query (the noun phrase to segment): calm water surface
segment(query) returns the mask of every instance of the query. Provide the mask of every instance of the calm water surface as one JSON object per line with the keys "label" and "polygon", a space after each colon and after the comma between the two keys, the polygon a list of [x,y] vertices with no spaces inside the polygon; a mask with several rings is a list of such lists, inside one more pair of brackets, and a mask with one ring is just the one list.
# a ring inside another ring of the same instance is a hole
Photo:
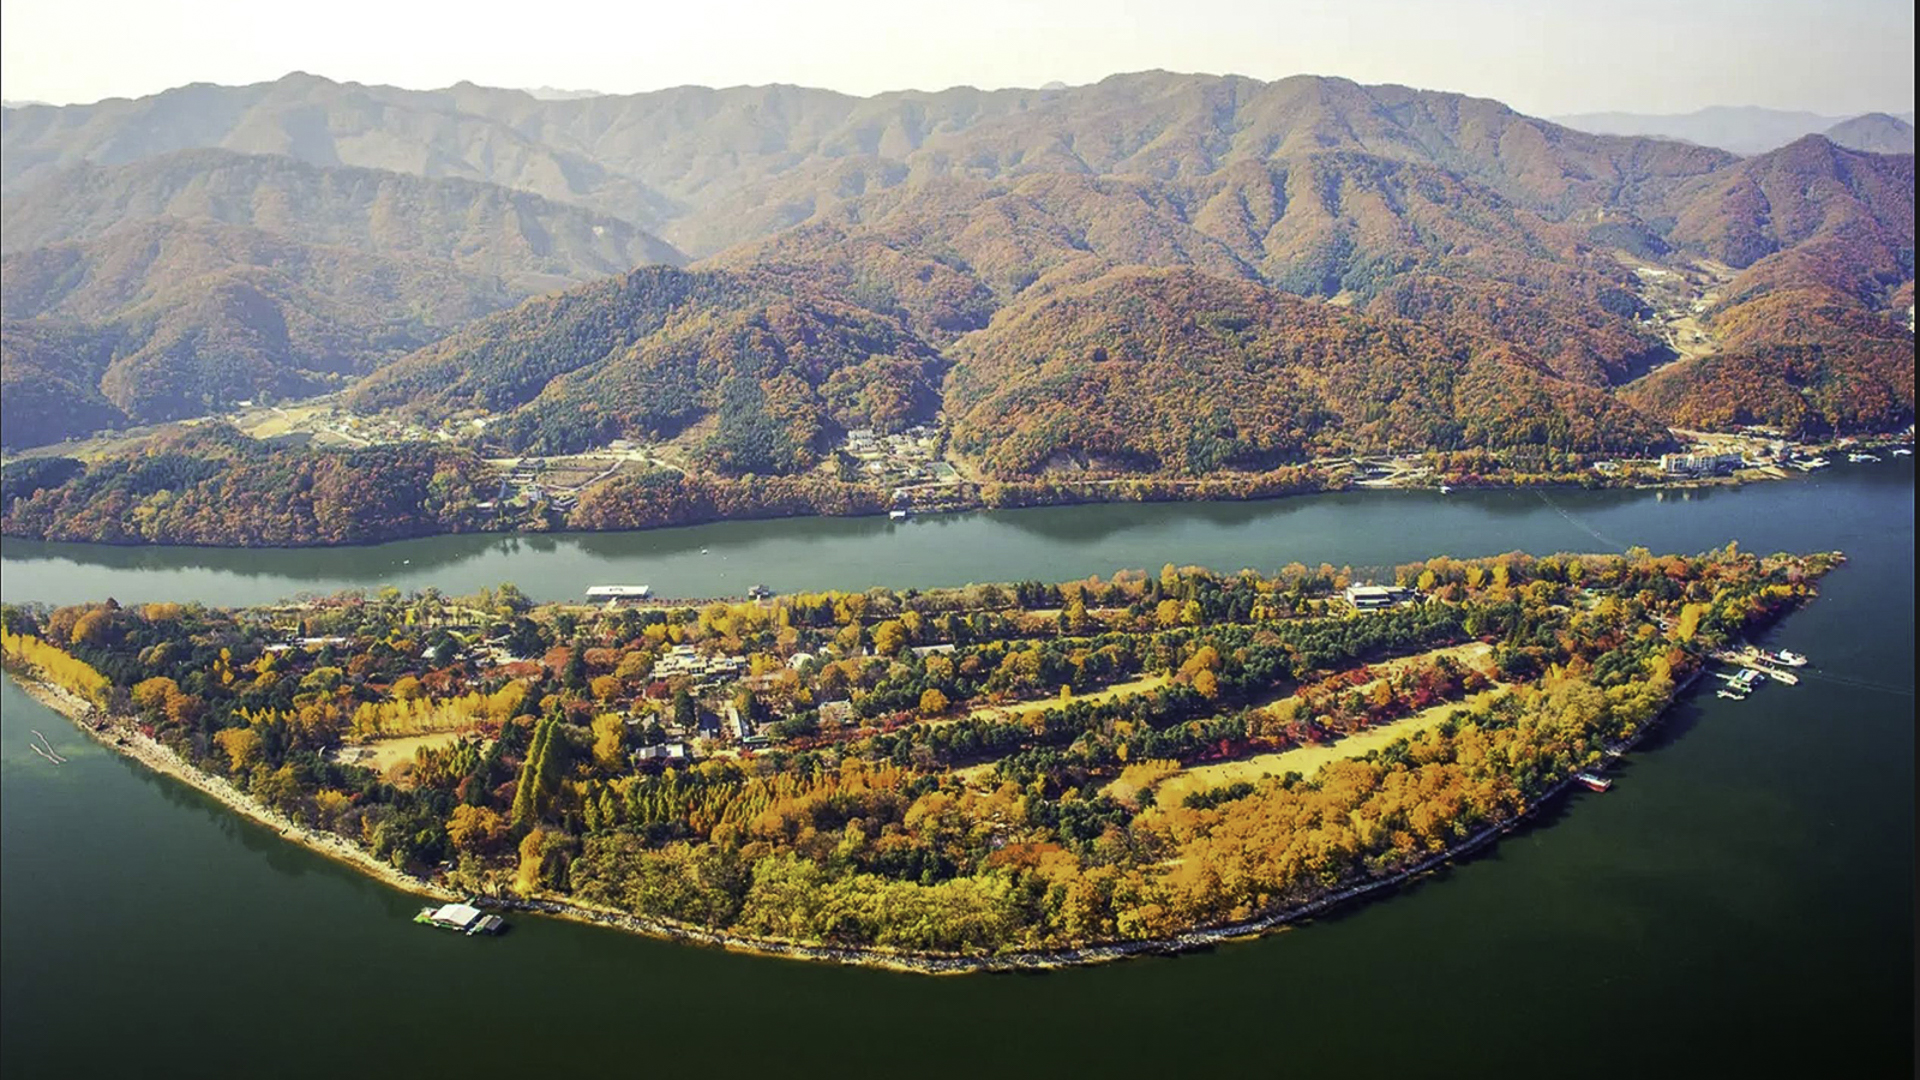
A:
{"label": "calm water surface", "polygon": [[[1770,640],[1813,656],[1813,675],[1738,703],[1697,695],[1625,762],[1610,794],[1576,794],[1493,850],[1391,897],[1275,936],[1194,955],[1049,974],[938,979],[730,955],[525,916],[495,941],[432,933],[407,922],[418,903],[233,817],[202,796],[96,747],[8,683],[0,686],[0,1062],[4,1076],[525,1076],[584,1069],[721,1076],[1493,1076],[1513,1074],[1911,1076],[1913,1067],[1913,469],[1902,460],[1790,482],[1658,498],[1650,493],[1375,493],[1244,504],[1088,507],[935,518],[897,525],[863,519],[730,524],[652,533],[510,541],[446,538],[346,551],[121,550],[7,542],[0,591],[8,600],[183,599],[246,604],[298,593],[390,584],[460,592],[510,579],[540,598],[574,597],[590,583],[645,582],[670,595],[737,593],[758,580],[782,589],[930,586],[1018,578],[1061,579],[1170,562],[1270,569],[1292,561],[1379,566],[1431,555],[1620,548],[1695,551],[1736,539],[1747,549],[1845,549],[1852,560]],[[26,748],[33,728],[73,760],[56,769]]]}

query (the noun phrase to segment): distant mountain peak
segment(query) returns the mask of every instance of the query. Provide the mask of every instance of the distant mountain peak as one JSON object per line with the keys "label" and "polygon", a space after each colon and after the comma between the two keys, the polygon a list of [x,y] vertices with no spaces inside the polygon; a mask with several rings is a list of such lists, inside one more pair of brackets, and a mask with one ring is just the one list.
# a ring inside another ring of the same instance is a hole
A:
{"label": "distant mountain peak", "polygon": [[[1870,113],[1854,118],[1755,106],[1715,105],[1685,113],[1645,114],[1622,112],[1603,112],[1557,116],[1550,119],[1566,127],[1598,134],[1664,138],[1727,150],[1746,156],[1781,148],[1809,134],[1830,134],[1838,127],[1877,117],[1899,124],[1908,122],[1887,113]],[[1833,140],[1851,146],[1844,138]],[[1864,145],[1852,148],[1871,149]]]}
{"label": "distant mountain peak", "polygon": [[1914,130],[1911,123],[1887,113],[1875,112],[1861,115],[1834,125],[1825,131],[1825,137],[1838,145],[1856,150],[1877,153],[1914,153]]}
{"label": "distant mountain peak", "polygon": [[546,101],[565,101],[607,96],[604,92],[588,89],[563,89],[545,85],[534,88],[522,88],[523,92],[537,100]]}

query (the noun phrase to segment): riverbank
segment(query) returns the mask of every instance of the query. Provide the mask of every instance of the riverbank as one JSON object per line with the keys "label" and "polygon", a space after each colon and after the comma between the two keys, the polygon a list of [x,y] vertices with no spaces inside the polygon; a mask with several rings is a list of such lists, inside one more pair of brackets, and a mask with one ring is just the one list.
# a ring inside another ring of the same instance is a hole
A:
{"label": "riverbank", "polygon": [[[631,499],[603,495],[570,514],[553,511],[545,519],[437,520],[395,520],[377,534],[330,541],[261,542],[245,536],[231,537],[225,521],[152,534],[113,518],[45,512],[34,500],[17,500],[15,508],[0,519],[0,536],[37,542],[80,543],[133,550],[166,547],[217,550],[318,550],[371,548],[399,542],[465,536],[511,539],[641,533],[718,524],[829,518],[877,518],[903,508],[913,515],[944,516],[985,512],[1083,506],[1198,503],[1265,502],[1352,491],[1516,490],[1521,491],[1678,490],[1795,479],[1791,474],[1699,477],[1612,477],[1590,472],[1571,474],[1495,474],[1386,485],[1356,481],[1350,476],[1303,469],[1304,476],[1279,484],[1263,483],[1260,476],[1182,480],[1147,477],[1048,482],[1013,481],[966,485],[934,502],[912,500],[896,505],[884,502],[876,490],[860,506],[764,505],[741,508],[687,508],[664,516]],[[68,527],[84,518],[86,533]]]}
{"label": "riverbank", "polygon": [[224,778],[209,774],[181,758],[176,752],[144,734],[130,718],[109,716],[74,693],[16,669],[6,672],[28,696],[71,721],[75,727],[101,745],[205,794],[239,815],[276,830],[282,838],[343,863],[396,889],[449,901],[460,897],[451,890],[402,872],[338,834],[313,829],[258,801]]}
{"label": "riverbank", "polygon": [[[1569,774],[1509,819],[1487,825],[1442,851],[1386,875],[1345,883],[1339,888],[1252,919],[1196,929],[1170,937],[1055,950],[987,955],[925,954],[870,947],[839,947],[743,936],[612,909],[573,898],[488,898],[486,903],[502,910],[528,912],[662,939],[716,947],[739,953],[874,967],[918,974],[941,975],[1045,970],[1105,963],[1136,956],[1187,952],[1255,937],[1395,887],[1480,849],[1524,824],[1577,781]],[[343,837],[302,825],[239,790],[233,783],[196,768],[167,747],[143,734],[131,719],[106,715],[79,696],[18,669],[7,672],[30,697],[65,717],[99,743],[202,792],[241,815],[275,829],[285,839],[343,863],[401,891],[448,900],[462,895],[441,885],[403,873]],[[1607,750],[1608,763],[1643,739],[1704,673],[1704,667],[1690,675],[1638,732]]]}

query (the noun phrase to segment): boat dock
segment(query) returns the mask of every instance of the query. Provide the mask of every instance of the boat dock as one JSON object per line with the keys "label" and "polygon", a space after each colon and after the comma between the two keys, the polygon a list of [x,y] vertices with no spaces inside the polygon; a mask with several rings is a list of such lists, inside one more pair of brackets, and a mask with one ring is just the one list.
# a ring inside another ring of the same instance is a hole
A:
{"label": "boat dock", "polygon": [[477,934],[495,935],[505,929],[505,922],[499,916],[487,914],[469,903],[462,902],[443,905],[439,907],[423,907],[413,920],[417,923],[464,932],[468,937]]}
{"label": "boat dock", "polygon": [[[1742,669],[1737,675],[1722,674],[1718,676],[1735,691],[1750,691],[1757,688],[1762,678],[1788,685],[1797,685],[1801,679],[1789,667],[1805,666],[1808,662],[1805,656],[1784,650],[1770,652],[1750,646],[1717,650],[1710,654],[1710,659]],[[1723,691],[1721,696],[1735,696]]]}

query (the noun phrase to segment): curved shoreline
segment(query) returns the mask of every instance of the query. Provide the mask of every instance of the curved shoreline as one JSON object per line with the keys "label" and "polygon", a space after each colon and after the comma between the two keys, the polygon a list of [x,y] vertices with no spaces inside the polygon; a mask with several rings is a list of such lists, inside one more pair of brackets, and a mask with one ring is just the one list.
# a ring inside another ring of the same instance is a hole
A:
{"label": "curved shoreline", "polygon": [[[564,522],[557,527],[471,528],[429,527],[402,535],[329,542],[291,543],[221,543],[197,540],[91,539],[54,538],[26,531],[3,530],[6,537],[38,543],[87,545],[130,550],[164,548],[221,551],[291,551],[377,548],[386,545],[448,537],[477,537],[507,540],[647,533],[733,523],[812,519],[877,518],[888,512],[884,507],[839,513],[827,511],[744,513],[677,522],[610,528],[580,527]],[[1110,497],[1097,493],[1065,498],[995,504],[976,499],[960,504],[916,510],[915,514],[942,515],[1083,506],[1263,502],[1364,491],[1437,492],[1438,484],[1378,485],[1351,481],[1282,492],[1238,495],[1219,491],[1163,494],[1148,498]],[[1596,491],[1600,490],[1657,491],[1740,486],[1747,483],[1792,480],[1792,475],[1665,478],[1621,483],[1604,477],[1571,476],[1520,480],[1497,475],[1450,484],[1457,491]],[[1082,482],[1112,485],[1147,481],[1151,478],[1121,478]]]}
{"label": "curved shoreline", "polygon": [[[1518,827],[1577,781],[1568,775],[1509,819],[1487,826],[1438,853],[1384,876],[1352,883],[1327,894],[1251,919],[1191,930],[1171,937],[1046,951],[977,956],[899,952],[882,948],[817,945],[741,936],[571,900],[485,897],[486,904],[504,910],[530,912],[667,940],[721,947],[730,951],[800,960],[827,961],[929,975],[1044,970],[1108,962],[1146,954],[1174,954],[1257,936],[1415,878],[1481,848]],[[126,718],[106,715],[79,696],[18,669],[6,671],[33,699],[62,715],[97,742],[200,791],[243,816],[275,829],[281,837],[349,866],[401,891],[453,901],[461,895],[436,883],[405,874],[340,835],[307,827],[264,805],[228,781],[195,768],[170,749],[143,734]],[[1611,759],[1642,740],[1704,673],[1703,666],[1677,685],[1667,702],[1632,736],[1608,749]]]}
{"label": "curved shoreline", "polygon": [[259,802],[225,778],[214,776],[185,761],[176,752],[146,735],[125,718],[109,716],[72,692],[16,669],[6,672],[34,700],[69,719],[75,727],[105,747],[202,792],[241,816],[275,830],[281,837],[340,862],[399,890],[445,899],[459,899],[451,890],[409,875],[380,860],[346,838],[302,824]]}

